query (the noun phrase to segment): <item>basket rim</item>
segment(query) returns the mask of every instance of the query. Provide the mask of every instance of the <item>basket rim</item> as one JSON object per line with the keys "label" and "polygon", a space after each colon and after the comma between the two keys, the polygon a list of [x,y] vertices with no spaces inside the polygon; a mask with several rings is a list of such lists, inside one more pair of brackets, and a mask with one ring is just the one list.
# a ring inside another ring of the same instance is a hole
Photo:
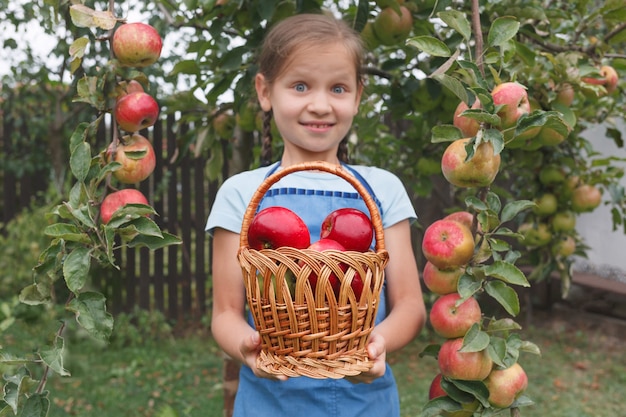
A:
{"label": "basket rim", "polygon": [[282,178],[292,173],[302,171],[321,171],[330,173],[340,177],[349,183],[359,194],[363,199],[369,212],[374,231],[376,252],[385,251],[384,233],[382,225],[382,219],[376,203],[370,194],[360,181],[340,165],[333,164],[323,161],[309,161],[288,166],[281,169],[266,177],[253,194],[244,214],[240,235],[240,248],[249,248],[248,235],[248,230],[260,203],[268,190],[277,182]]}

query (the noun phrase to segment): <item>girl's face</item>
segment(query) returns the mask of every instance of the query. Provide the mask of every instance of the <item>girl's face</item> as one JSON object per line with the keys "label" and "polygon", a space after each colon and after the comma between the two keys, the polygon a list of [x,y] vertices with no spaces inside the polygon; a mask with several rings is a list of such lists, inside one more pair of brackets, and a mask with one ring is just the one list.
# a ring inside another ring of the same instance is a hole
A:
{"label": "girl's face", "polygon": [[261,106],[264,111],[272,110],[275,122],[284,140],[283,162],[293,163],[311,160],[323,160],[334,163],[338,163],[336,154],[339,144],[350,129],[354,117],[357,113],[363,87],[358,82],[353,60],[345,47],[339,43],[304,48],[296,52],[291,58],[273,84],[269,85],[262,74],[257,74],[256,87]]}

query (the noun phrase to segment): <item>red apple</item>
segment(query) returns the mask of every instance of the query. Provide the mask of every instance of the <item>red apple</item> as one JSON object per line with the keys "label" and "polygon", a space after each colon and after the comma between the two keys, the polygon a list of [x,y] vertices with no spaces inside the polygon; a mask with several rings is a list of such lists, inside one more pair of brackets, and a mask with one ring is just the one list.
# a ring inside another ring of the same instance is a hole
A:
{"label": "red apple", "polygon": [[159,112],[159,106],[152,96],[144,92],[134,92],[123,95],[117,100],[114,111],[114,116],[119,127],[123,130],[133,133],[143,129],[154,125],[158,118]]}
{"label": "red apple", "polygon": [[463,274],[465,270],[462,266],[445,269],[441,269],[427,260],[423,270],[422,276],[425,286],[433,293],[441,295],[449,294],[457,291],[457,287],[459,279]]}
{"label": "red apple", "polygon": [[137,22],[135,23],[126,23],[119,26],[115,32],[112,39],[112,49],[119,63],[124,66],[141,67],[145,67],[156,62],[160,56],[162,48],[162,41],[161,37],[155,28],[145,23]]}
{"label": "red apple", "polygon": [[364,252],[369,250],[372,243],[373,235],[373,226],[368,216],[363,212],[357,209],[351,208],[341,208],[330,213],[322,222],[320,238],[326,238],[335,240],[344,246],[345,250]]}
{"label": "red apple", "polygon": [[442,374],[438,373],[434,378],[431,383],[429,390],[429,400],[440,397],[444,397],[448,395],[443,389],[441,385]]}
{"label": "red apple", "polygon": [[[329,250],[345,251],[345,247],[335,240],[323,238],[309,245],[308,249],[315,250],[321,252]],[[341,282],[335,273],[330,273],[329,277],[329,281],[335,295],[338,296],[341,286]],[[313,271],[308,278],[313,292],[315,293],[317,285],[318,277]],[[348,267],[344,264],[341,264],[340,267],[344,272]],[[359,298],[361,294],[359,291]],[[301,261],[301,267],[303,264]],[[362,290],[362,284],[361,286],[361,292]]]}
{"label": "red apple", "polygon": [[465,225],[453,220],[445,220],[441,219],[434,222],[425,231],[422,243],[422,251],[426,259],[436,266],[441,269],[447,269],[466,265],[472,258],[474,251],[474,238],[471,232]]}
{"label": "red apple", "polygon": [[494,369],[484,381],[489,391],[489,395],[488,399],[490,404],[494,407],[499,408],[507,408],[512,405],[515,400],[525,391],[528,385],[528,378],[526,373],[519,363],[516,363],[505,369]]}
{"label": "red apple", "polygon": [[483,381],[490,373],[493,366],[493,362],[486,350],[475,352],[459,352],[463,344],[463,338],[447,339],[442,345],[438,354],[438,363],[440,371],[444,376],[452,379],[474,381]]}
{"label": "red apple", "polygon": [[103,201],[100,208],[100,216],[103,224],[107,224],[118,209],[128,204],[140,204],[149,205],[148,201],[144,194],[135,189],[130,188],[128,189],[124,189],[108,194]]}
{"label": "red apple", "polygon": [[413,25],[413,18],[411,13],[407,7],[399,5],[400,14],[393,7],[384,7],[373,22],[373,30],[376,37],[382,45],[396,45],[404,42],[411,32]]}
{"label": "red apple", "polygon": [[275,249],[281,247],[287,246],[299,249],[304,249],[310,247],[310,236],[308,228],[300,216],[291,210],[280,206],[272,206],[263,209],[256,214],[252,220],[248,228],[248,241],[250,248],[257,250],[266,249]]}
{"label": "red apple", "polygon": [[430,321],[434,331],[439,335],[448,339],[463,337],[474,324],[480,322],[482,315],[481,309],[475,298],[471,297],[459,304],[461,297],[458,293],[451,293],[440,297],[433,303],[430,314]]}
{"label": "red apple", "polygon": [[113,176],[120,182],[129,184],[143,181],[155,170],[156,160],[155,152],[152,145],[148,139],[136,133],[121,138],[117,144],[111,143],[107,151],[108,161],[112,160],[121,164],[121,167],[113,172]]}
{"label": "red apple", "polygon": [[493,101],[496,106],[502,105],[503,106],[498,113],[501,119],[501,129],[507,129],[515,126],[519,118],[524,114],[530,113],[530,105],[528,95],[525,87],[519,83],[513,82],[506,82],[495,86],[491,93]]}
{"label": "red apple", "polygon": [[456,186],[461,187],[485,187],[490,185],[496,177],[500,166],[501,158],[499,154],[495,154],[493,146],[490,142],[481,142],[476,149],[471,159],[467,161],[467,152],[465,147],[472,138],[466,138],[453,141],[446,149],[442,157],[441,164],[442,172],[447,181]]}
{"label": "red apple", "polygon": [[[480,123],[476,120],[460,114],[469,109],[469,106],[465,102],[461,101],[458,105],[454,113],[453,125],[459,129],[464,137],[470,138],[476,136],[477,133],[480,127]],[[479,101],[475,100],[471,108],[474,109],[478,109],[482,106]]]}
{"label": "red apple", "polygon": [[596,187],[590,184],[581,184],[573,190],[571,198],[572,211],[579,213],[592,211],[600,205],[602,197],[601,191]]}

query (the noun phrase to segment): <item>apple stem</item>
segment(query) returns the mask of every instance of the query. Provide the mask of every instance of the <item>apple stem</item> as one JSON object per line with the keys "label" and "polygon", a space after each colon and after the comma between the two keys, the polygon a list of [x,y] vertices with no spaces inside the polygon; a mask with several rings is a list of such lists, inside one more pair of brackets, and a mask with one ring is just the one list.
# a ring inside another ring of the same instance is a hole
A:
{"label": "apple stem", "polygon": [[521,417],[521,414],[519,408],[512,408],[511,411],[511,417]]}

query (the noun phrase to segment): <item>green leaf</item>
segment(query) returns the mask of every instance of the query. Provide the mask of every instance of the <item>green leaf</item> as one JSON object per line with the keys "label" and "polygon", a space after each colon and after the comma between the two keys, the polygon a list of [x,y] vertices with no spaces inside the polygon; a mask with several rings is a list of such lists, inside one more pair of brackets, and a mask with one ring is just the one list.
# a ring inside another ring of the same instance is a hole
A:
{"label": "green leaf", "polygon": [[113,328],[113,318],[106,310],[106,302],[105,298],[102,294],[94,292],[85,292],[78,295],[78,297],[71,300],[67,307],[68,310],[74,312],[78,323],[93,337],[102,341],[108,341]]}
{"label": "green leaf", "polygon": [[128,243],[128,247],[146,247],[152,250],[160,249],[167,246],[181,244],[182,242],[180,238],[174,235],[164,232],[162,238],[152,236],[140,235],[136,236],[133,240]]}
{"label": "green leaf", "polygon": [[456,127],[452,125],[443,124],[434,126],[431,131],[432,135],[431,142],[434,143],[451,142],[458,139],[461,139],[463,136],[460,130]]}
{"label": "green leaf", "polygon": [[449,381],[456,386],[460,390],[466,392],[470,394],[475,398],[479,400],[484,407],[489,407],[488,396],[489,398],[489,392],[485,384],[481,381],[473,381],[453,380]]}
{"label": "green leaf", "polygon": [[489,323],[487,329],[488,332],[507,332],[515,330],[520,330],[521,326],[511,318],[505,318],[501,319],[493,320]]}
{"label": "green leaf", "polygon": [[489,46],[502,46],[514,37],[519,30],[520,24],[516,19],[512,17],[505,16],[497,18],[493,21],[489,31],[487,40]]}
{"label": "green leaf", "polygon": [[503,282],[494,280],[486,283],[485,288],[486,292],[493,298],[511,315],[516,316],[519,314],[520,308],[519,299],[517,293],[513,289]]}
{"label": "green leaf", "polygon": [[55,238],[63,239],[67,241],[71,241],[81,243],[87,243],[92,242],[88,234],[82,232],[78,227],[72,224],[62,223],[56,223],[46,227],[43,231],[45,235]]}
{"label": "green leaf", "polygon": [[429,401],[425,404],[420,414],[419,413],[420,417],[435,417],[445,415],[447,415],[443,413],[449,413],[462,410],[462,406],[451,398],[447,396],[435,398]]}
{"label": "green leaf", "polygon": [[488,353],[490,357],[497,366],[505,367],[505,361],[507,354],[507,347],[506,340],[500,337],[493,336],[490,340],[490,343],[488,347]]}
{"label": "green leaf", "polygon": [[469,40],[472,33],[471,26],[465,14],[459,11],[455,10],[448,10],[437,13],[437,16],[445,23],[450,27],[456,30],[465,40]]}
{"label": "green leaf", "polygon": [[39,354],[44,363],[52,369],[53,371],[62,376],[69,376],[70,374],[64,367],[64,339],[58,336],[55,340],[54,345],[48,349],[42,350]]}
{"label": "green leaf", "polygon": [[507,203],[504,207],[501,214],[501,221],[504,223],[512,220],[522,211],[530,209],[536,205],[533,201],[529,200],[518,200]]}
{"label": "green leaf", "polygon": [[522,341],[521,346],[520,344],[519,350],[525,352],[525,353],[529,353],[537,355],[541,355],[541,351],[539,347],[536,344],[529,341]]}
{"label": "green leaf", "polygon": [[442,376],[440,383],[442,388],[448,395],[452,399],[460,404],[473,402],[475,397],[471,394],[467,392],[466,387],[462,387],[466,389],[460,389],[455,385],[455,381]]}
{"label": "green leaf", "polygon": [[447,45],[438,39],[430,36],[417,36],[419,37],[414,37],[407,40],[407,44],[416,48],[432,56],[439,57],[447,57],[451,56],[451,52]]}
{"label": "green leaf", "polygon": [[484,271],[485,275],[499,279],[509,284],[518,285],[525,287],[529,287],[530,285],[526,277],[522,271],[514,265],[504,261],[498,261],[484,267]]}
{"label": "green leaf", "polygon": [[69,253],[63,264],[63,274],[69,290],[77,294],[82,289],[88,277],[91,261],[90,250],[85,247],[77,247]]}
{"label": "green leaf", "polygon": [[143,204],[126,204],[115,211],[112,216],[110,220],[105,227],[112,228],[118,228],[130,222],[145,216],[148,215],[155,214],[156,213],[153,207]]}
{"label": "green leaf", "polygon": [[488,206],[481,200],[478,197],[474,196],[468,196],[465,201],[466,206],[470,209],[474,210],[478,212],[483,211],[488,209]]}
{"label": "green leaf", "polygon": [[459,294],[463,299],[468,298],[473,295],[481,289],[482,285],[482,281],[471,275],[465,272],[460,278],[457,286]]}
{"label": "green leaf", "polygon": [[48,398],[48,393],[49,392],[45,391],[41,393],[32,393],[27,396],[25,401],[22,405],[22,409],[18,416],[21,417],[47,417],[50,406],[50,402]]}
{"label": "green leaf", "polygon": [[81,4],[75,4],[70,7],[70,16],[74,25],[78,27],[95,28],[99,28],[105,30],[110,30],[114,28],[117,22],[117,20],[110,11],[97,11]]}
{"label": "green leaf", "polygon": [[461,82],[457,79],[450,76],[446,74],[439,74],[433,76],[433,78],[447,88],[462,101],[467,103],[469,101],[469,97],[467,91]]}
{"label": "green leaf", "polygon": [[89,43],[89,38],[85,36],[76,39],[70,46],[69,50],[70,56],[74,59],[79,59],[84,56],[85,50]]}
{"label": "green leaf", "polygon": [[485,350],[489,344],[490,338],[488,334],[480,329],[480,324],[475,323],[468,331],[464,337],[463,341],[463,345],[459,352],[479,352]]}
{"label": "green leaf", "polygon": [[88,142],[83,142],[75,148],[70,157],[70,167],[73,174],[79,182],[84,182],[88,175],[91,163],[91,148]]}

